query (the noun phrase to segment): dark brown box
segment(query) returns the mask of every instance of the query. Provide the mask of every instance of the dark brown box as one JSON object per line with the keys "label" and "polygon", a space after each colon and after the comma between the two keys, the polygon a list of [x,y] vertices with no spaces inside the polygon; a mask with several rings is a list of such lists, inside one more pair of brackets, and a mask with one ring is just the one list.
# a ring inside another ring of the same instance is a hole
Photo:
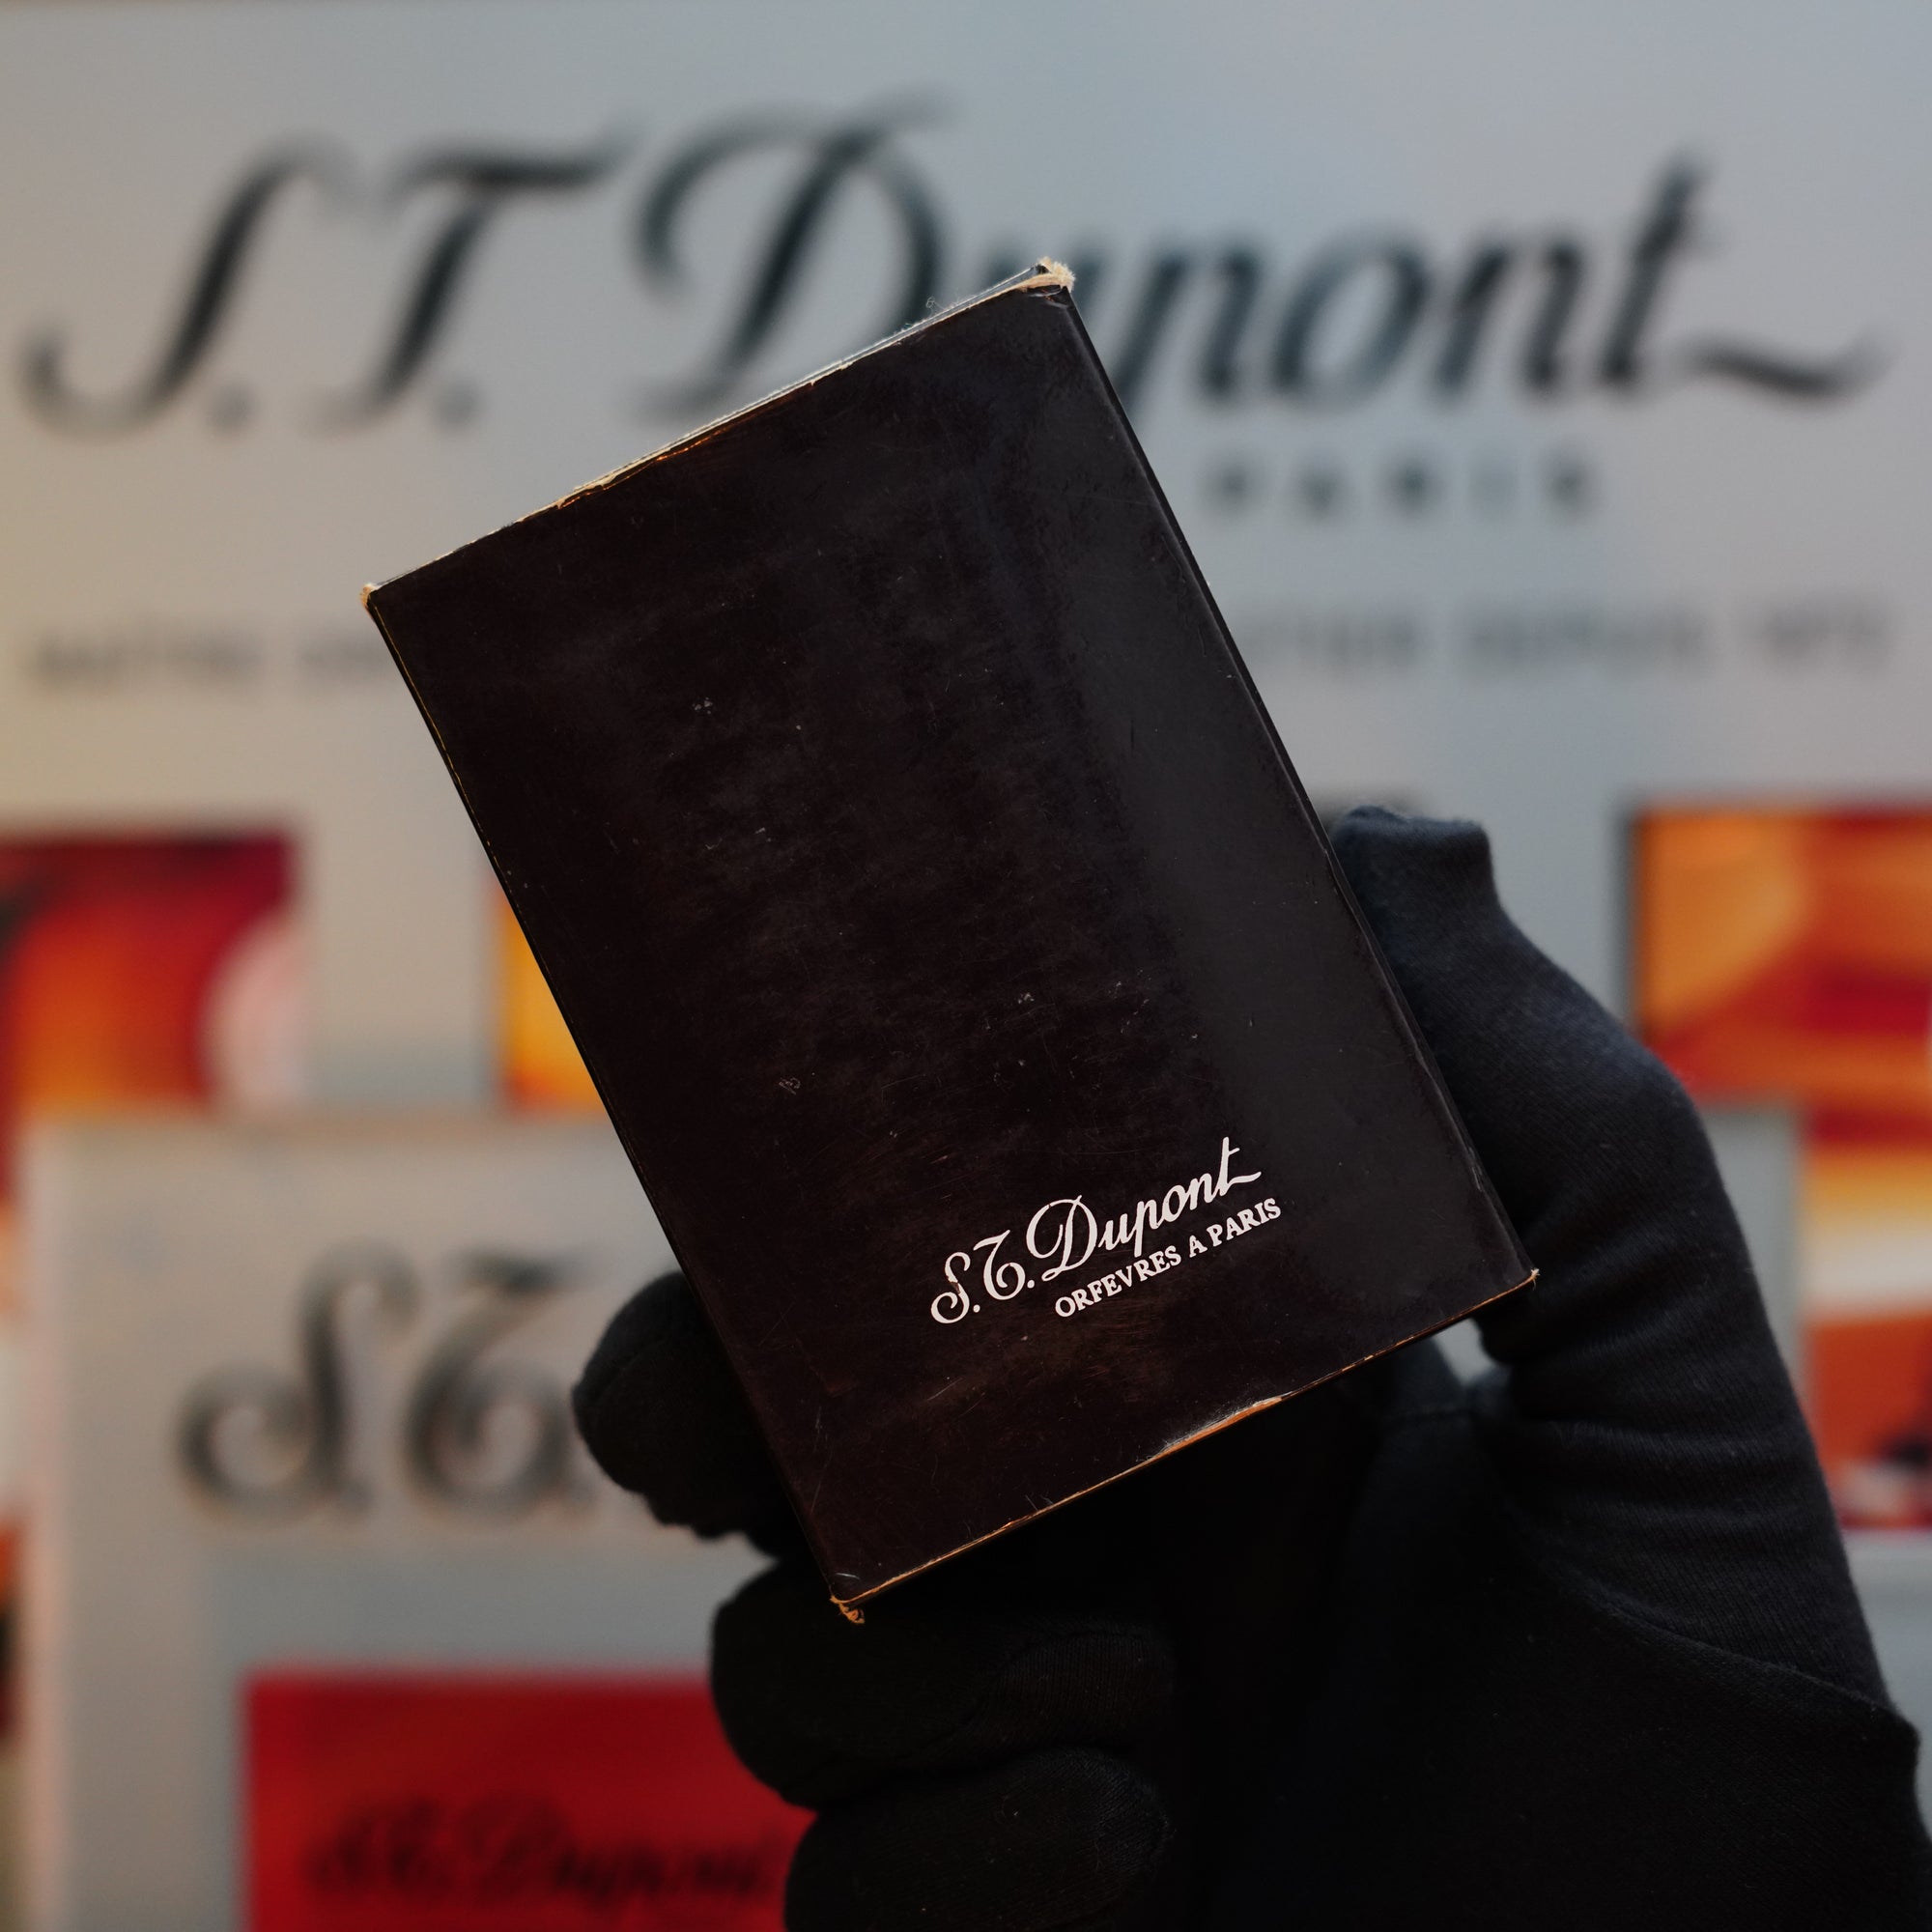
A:
{"label": "dark brown box", "polygon": [[368,594],[662,1222],[741,1377],[836,1598],[845,1605],[1493,1299],[1529,1273],[1076,315],[1065,275],[1047,265]]}

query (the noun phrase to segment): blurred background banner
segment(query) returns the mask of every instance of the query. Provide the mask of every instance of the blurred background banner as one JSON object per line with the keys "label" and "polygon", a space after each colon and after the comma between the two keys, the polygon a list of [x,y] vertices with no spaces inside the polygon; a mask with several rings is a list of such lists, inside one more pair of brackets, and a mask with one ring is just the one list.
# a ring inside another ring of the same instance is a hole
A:
{"label": "blurred background banner", "polygon": [[1621,820],[1647,794],[1868,796],[1924,785],[1932,573],[1918,479],[1932,414],[1932,260],[1921,246],[1932,144],[1916,94],[1932,20],[1912,4],[1467,5],[858,4],[351,4],[14,9],[3,14],[0,388],[0,809],[43,820],[167,812],[296,828],[315,948],[315,1085],[324,1097],[477,1097],[489,1088],[488,902],[474,841],[355,594],[1049,250],[1079,270],[1078,299],[1311,790],[1334,797],[1390,792],[1492,823],[1511,897],[1539,935],[1605,993],[1621,981]]}
{"label": "blurred background banner", "polygon": [[[38,1260],[30,1354],[52,1406],[23,1442],[0,1332],[0,1517],[20,1458],[32,1492],[31,1777],[41,1923],[78,1928],[388,1923],[376,1894],[303,1904],[298,1870],[345,1872],[335,1731],[365,1695],[398,1726],[447,1692],[451,1740],[573,1722],[572,1671],[662,1698],[661,1758],[703,1784],[715,1738],[679,1725],[709,1604],[739,1562],[649,1534],[561,1448],[518,1507],[466,1513],[413,1462],[408,1419],[438,1350],[514,1304],[490,1361],[563,1382],[611,1307],[663,1254],[559,1021],[357,593],[1048,252],[1070,262],[1088,323],[1311,792],[1483,818],[1517,916],[1676,1065],[1711,1114],[1902,1697],[1932,1709],[1932,637],[1923,451],[1932,445],[1932,14],[1908,0],[1762,3],[1053,0],[912,8],[880,0],[460,0],[0,7],[0,1206]],[[26,1197],[4,1177],[17,1122],[53,1109],[160,1103],[238,1110],[354,1105],[361,1128],[96,1126],[43,1139]],[[340,1302],[377,1377],[326,1457],[302,1323]],[[503,1258],[584,1256],[588,1272],[524,1301]],[[455,1106],[516,1120],[434,1131],[370,1111]],[[513,1404],[483,1449],[533,1455]],[[569,1843],[616,1842],[561,1796]],[[190,1455],[181,1419],[194,1388],[214,1405]],[[753,1873],[767,1820],[725,1833]],[[452,1770],[438,1804],[481,1803]]]}

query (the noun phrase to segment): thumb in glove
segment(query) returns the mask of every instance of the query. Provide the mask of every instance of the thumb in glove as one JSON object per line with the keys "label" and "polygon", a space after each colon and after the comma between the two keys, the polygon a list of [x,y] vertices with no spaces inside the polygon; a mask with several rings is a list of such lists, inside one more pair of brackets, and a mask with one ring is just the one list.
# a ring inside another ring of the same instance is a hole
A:
{"label": "thumb in glove", "polygon": [[1542,1279],[1480,1318],[1486,1347],[1504,1371],[1482,1394],[1485,1437],[1513,1507],[1542,1548],[1607,1602],[1673,1633],[1809,1673],[1881,1702],[1885,1694],[1809,1436],[1773,1339],[1745,1245],[1694,1108],[1674,1078],[1574,980],[1527,941],[1498,903],[1487,838],[1476,825],[1407,818],[1374,810],[1350,813],[1335,830],[1335,852],[1459,1106],[1472,1140]]}

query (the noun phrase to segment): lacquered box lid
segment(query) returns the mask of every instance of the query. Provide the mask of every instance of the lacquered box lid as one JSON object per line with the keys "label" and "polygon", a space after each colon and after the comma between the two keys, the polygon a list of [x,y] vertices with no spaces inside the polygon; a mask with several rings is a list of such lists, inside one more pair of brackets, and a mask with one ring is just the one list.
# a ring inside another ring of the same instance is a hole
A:
{"label": "lacquered box lid", "polygon": [[748,1392],[836,1598],[847,1603],[1492,1300],[1530,1273],[1335,867],[1329,848],[1080,324],[1065,275],[1044,267],[368,594],[628,1151]]}

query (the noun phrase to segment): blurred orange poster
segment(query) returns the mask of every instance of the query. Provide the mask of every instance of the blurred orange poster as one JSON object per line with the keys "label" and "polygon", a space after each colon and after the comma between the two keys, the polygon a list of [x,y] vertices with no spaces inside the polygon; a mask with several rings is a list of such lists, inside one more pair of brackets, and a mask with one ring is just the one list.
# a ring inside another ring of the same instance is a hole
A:
{"label": "blurred orange poster", "polygon": [[1932,1526],[1932,1146],[1820,1141],[1807,1148],[1800,1232],[1810,1409],[1815,1435],[1842,1515],[1851,1522],[1874,1527]]}
{"label": "blurred orange poster", "polygon": [[779,1932],[789,1856],[808,1820],[752,1778],[731,1754],[701,1681],[634,1677],[297,1673],[261,1675],[247,1688],[246,1721],[249,1932]]}
{"label": "blurred orange poster", "polygon": [[1916,810],[1666,810],[1645,813],[1635,830],[1635,1016],[1642,1035],[1700,1097],[1715,1100],[1773,1099],[1800,1104],[1820,1126],[1839,1121],[1862,1135],[1881,1124],[1932,1133],[1932,806]]}
{"label": "blurred orange poster", "polygon": [[1682,808],[1648,811],[1634,830],[1634,1012],[1642,1035],[1703,1102],[1780,1102],[1798,1109],[1804,1125],[1804,1179],[1797,1214],[1806,1406],[1836,1502],[1847,1522],[1871,1526],[1932,1525],[1932,806],[1837,810]]}
{"label": "blurred orange poster", "polygon": [[497,1053],[500,1086],[504,1098],[515,1106],[543,1110],[602,1111],[595,1088],[511,908],[499,892],[496,899],[496,947],[497,965]]}

